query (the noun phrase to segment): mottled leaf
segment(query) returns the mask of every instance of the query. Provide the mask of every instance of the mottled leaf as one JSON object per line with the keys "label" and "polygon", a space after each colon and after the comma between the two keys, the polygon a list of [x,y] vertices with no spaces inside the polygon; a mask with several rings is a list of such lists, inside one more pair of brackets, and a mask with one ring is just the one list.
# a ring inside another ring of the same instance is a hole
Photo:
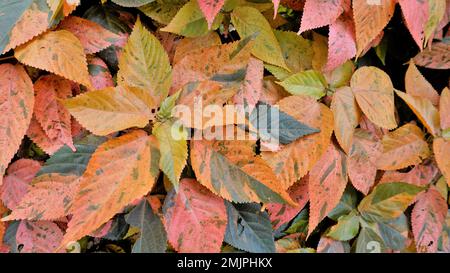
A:
{"label": "mottled leaf", "polygon": [[34,101],[34,94],[32,82],[22,66],[18,65],[14,66],[9,64],[2,64],[0,67],[0,73],[2,76],[0,79],[0,111],[2,113],[0,120],[0,150],[2,151],[0,155],[0,185],[1,179],[9,163],[18,149],[23,137],[25,134],[30,123],[32,116]]}
{"label": "mottled leaf", "polygon": [[158,163],[159,157],[155,138],[149,136],[143,131],[137,130],[106,142],[99,146],[91,158],[85,172],[80,181],[80,188],[74,199],[70,212],[73,216],[68,225],[68,229],[61,246],[64,246],[71,241],[77,240],[95,230],[112,218],[115,214],[121,212],[124,207],[144,195],[151,190],[159,173]]}
{"label": "mottled leaf", "polygon": [[320,222],[337,206],[346,187],[348,178],[347,165],[347,156],[334,145],[329,145],[327,150],[317,162],[311,170],[309,174],[309,186],[310,208],[310,212],[309,229],[308,234],[311,234]]}
{"label": "mottled leaf", "polygon": [[166,198],[163,208],[165,226],[167,231],[169,243],[180,253],[193,252],[201,253],[208,252],[219,252],[225,235],[227,219],[225,204],[223,200],[213,194],[207,189],[199,184],[195,179],[184,179],[180,181],[180,186],[178,192],[172,190]]}
{"label": "mottled leaf", "polygon": [[378,159],[376,164],[378,169],[387,170],[396,170],[420,163],[424,159],[430,155],[430,151],[427,143],[424,139],[424,133],[415,125],[409,123],[394,131],[387,133],[383,138],[381,142],[382,144],[382,153]]}
{"label": "mottled leaf", "polygon": [[360,67],[353,75],[350,84],[359,106],[364,114],[374,123],[379,126],[388,129],[392,129],[398,126],[395,118],[394,89],[391,81],[388,75],[383,71],[375,67]]}
{"label": "mottled leaf", "polygon": [[45,174],[34,179],[31,184],[26,193],[15,208],[13,209],[12,213],[2,220],[7,221],[24,219],[31,220],[55,220],[67,215],[71,205],[74,196],[78,189],[79,183],[78,177],[72,175],[66,176],[55,174]]}

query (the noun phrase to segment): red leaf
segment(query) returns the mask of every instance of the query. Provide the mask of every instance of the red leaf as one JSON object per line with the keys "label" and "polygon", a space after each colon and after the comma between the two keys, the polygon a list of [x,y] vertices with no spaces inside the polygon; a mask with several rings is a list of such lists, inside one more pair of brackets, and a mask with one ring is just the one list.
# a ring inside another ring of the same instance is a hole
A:
{"label": "red leaf", "polygon": [[298,182],[289,188],[287,191],[294,202],[298,204],[298,207],[294,207],[287,204],[271,203],[267,204],[267,208],[271,222],[273,226],[274,231],[284,224],[292,220],[304,207],[309,200],[308,193],[308,176],[305,176]]}
{"label": "red leaf", "polygon": [[180,252],[219,252],[226,230],[227,215],[225,205],[223,200],[209,191],[194,179],[181,179],[178,192],[172,191],[167,197],[163,208],[164,214],[164,223],[168,236],[168,240],[175,249]]}
{"label": "red leaf", "polygon": [[61,100],[66,99],[72,96],[72,84],[69,80],[53,75],[41,77],[34,85],[35,95],[35,102],[34,113],[35,117],[50,140],[53,141],[58,140],[63,143],[68,145],[73,150],[75,150],[73,143],[71,132],[71,116],[69,112],[60,101]]}

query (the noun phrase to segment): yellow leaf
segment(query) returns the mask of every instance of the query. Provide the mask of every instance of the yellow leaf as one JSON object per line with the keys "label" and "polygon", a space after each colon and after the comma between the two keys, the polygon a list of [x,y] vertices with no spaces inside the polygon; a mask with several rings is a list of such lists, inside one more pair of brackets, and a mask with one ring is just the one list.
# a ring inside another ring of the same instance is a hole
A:
{"label": "yellow leaf", "polygon": [[150,33],[141,23],[138,19],[121,56],[119,62],[119,71],[117,76],[119,85],[126,85],[140,88],[145,90],[153,97],[155,102],[158,103],[167,96],[172,79],[171,68],[167,54],[157,38]]}
{"label": "yellow leaf", "polygon": [[438,135],[440,131],[440,124],[439,113],[435,106],[426,98],[413,96],[403,92],[400,92],[396,90],[396,94],[404,100],[407,104],[413,111],[431,134],[434,136]]}
{"label": "yellow leaf", "polygon": [[152,133],[157,138],[161,155],[159,163],[159,167],[167,176],[174,186],[177,191],[181,174],[186,164],[187,156],[188,158],[187,139],[188,135],[186,129],[178,123],[177,123],[172,120],[167,121],[162,123],[158,123],[154,125]]}
{"label": "yellow leaf", "polygon": [[48,71],[68,79],[84,85],[90,89],[91,85],[86,58],[83,47],[78,39],[71,33],[64,30],[48,32],[26,44],[15,49],[15,56],[20,62],[33,67]]}
{"label": "yellow leaf", "polygon": [[80,123],[84,127],[97,135],[105,135],[132,127],[145,127],[155,115],[152,111],[152,107],[157,107],[148,93],[139,88],[127,87],[118,87],[114,88],[109,88],[88,92],[66,100],[65,99],[64,104],[69,111]]}
{"label": "yellow leaf", "polygon": [[395,111],[393,85],[388,75],[383,71],[375,67],[362,67],[355,71],[352,77],[350,85],[357,101],[362,111],[372,122],[381,127],[388,129],[392,129],[397,127],[395,116]]}
{"label": "yellow leaf", "polygon": [[257,35],[256,37],[254,46],[251,53],[263,61],[289,70],[285,63],[281,48],[275,35],[270,25],[262,14],[257,9],[250,7],[236,7],[231,15],[231,20],[234,26],[241,37],[243,39],[253,35]]}

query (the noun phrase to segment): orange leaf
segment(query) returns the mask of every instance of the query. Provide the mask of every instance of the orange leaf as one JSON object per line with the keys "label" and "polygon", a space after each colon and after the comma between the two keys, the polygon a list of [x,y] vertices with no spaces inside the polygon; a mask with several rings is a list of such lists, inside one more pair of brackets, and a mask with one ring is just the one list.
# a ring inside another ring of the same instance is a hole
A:
{"label": "orange leaf", "polygon": [[194,179],[181,179],[178,191],[172,190],[166,198],[163,209],[164,217],[164,223],[167,233],[169,242],[178,252],[185,253],[189,252],[200,253],[219,253],[225,235],[227,220],[227,215],[224,200],[213,194]]}
{"label": "orange leaf", "polygon": [[450,185],[450,140],[446,140],[442,138],[436,138],[433,143],[433,150],[437,164],[442,173],[445,177],[447,182]]}
{"label": "orange leaf", "polygon": [[405,76],[405,85],[406,93],[410,94],[410,95],[427,99],[434,105],[437,106],[439,103],[439,95],[433,87],[423,76],[420,72],[415,65],[413,61],[411,61],[408,69]]}
{"label": "orange leaf", "polygon": [[176,48],[175,54],[173,60],[173,64],[175,64],[182,60],[184,57],[192,51],[197,50],[201,48],[206,48],[214,46],[221,45],[221,40],[219,35],[215,32],[210,32],[205,35],[200,37],[190,38],[185,38],[180,41]]}
{"label": "orange leaf", "polygon": [[354,187],[361,192],[367,195],[371,188],[375,182],[377,170],[376,163],[378,158],[381,154],[382,147],[380,142],[371,132],[361,129],[356,129],[349,155],[348,156],[348,171],[349,177]]}
{"label": "orange leaf", "polygon": [[440,118],[440,125],[442,130],[446,130],[450,128],[450,90],[446,87],[442,92],[441,94],[439,106]]}
{"label": "orange leaf", "polygon": [[396,170],[420,163],[424,159],[430,155],[430,151],[427,143],[424,139],[424,133],[415,125],[411,124],[407,124],[385,135],[382,140],[383,151],[377,162],[378,169],[385,170]]}
{"label": "orange leaf", "polygon": [[[254,150],[255,141],[249,140],[226,140],[222,141],[200,140],[191,140],[191,154],[190,156],[192,167],[200,183],[216,194],[227,200],[240,203],[247,202],[280,203],[286,203],[295,204],[284,189],[282,185],[270,168],[259,156],[255,155]],[[223,127],[223,132],[227,132],[227,127]],[[220,129],[216,127],[216,131]]]}
{"label": "orange leaf", "polygon": [[284,98],[278,104],[280,110],[312,128],[319,128],[320,132],[300,138],[285,146],[279,152],[262,152],[263,159],[270,165],[285,189],[287,189],[307,173],[315,164],[326,150],[330,142],[330,138],[333,130],[333,115],[330,109],[324,105],[318,102],[312,97],[298,95]]}
{"label": "orange leaf", "polygon": [[9,64],[2,64],[0,67],[0,110],[1,114],[0,121],[0,185],[4,173],[10,161],[18,149],[24,135],[31,121],[34,102],[34,95],[33,86],[31,80],[22,66],[18,65],[14,66]]}
{"label": "orange leaf", "polygon": [[96,23],[89,20],[74,16],[69,16],[60,23],[59,28],[60,29],[69,31],[77,37],[80,41],[83,47],[86,54],[94,54],[110,46],[119,39],[118,35],[104,28],[100,25]]}
{"label": "orange leaf", "polygon": [[49,10],[41,9],[40,5],[36,1],[24,12],[22,16],[11,31],[9,43],[5,48],[3,52],[4,53],[21,45],[31,40],[35,37],[41,34],[47,30],[50,26],[49,17]]}
{"label": "orange leaf", "polygon": [[159,154],[155,138],[147,135],[144,131],[137,130],[106,142],[99,146],[92,156],[81,179],[78,193],[75,197],[70,212],[73,216],[68,225],[68,229],[61,246],[63,247],[71,241],[77,240],[94,231],[109,220],[117,213],[121,212],[125,206],[149,192],[152,188],[159,173],[158,163],[159,159]]}
{"label": "orange leaf", "polygon": [[59,143],[67,144],[72,150],[75,150],[73,143],[71,132],[71,115],[61,102],[60,100],[66,99],[72,96],[72,82],[54,75],[42,76],[34,85],[35,97],[34,116],[39,123],[46,134],[50,141],[55,142],[57,138]]}
{"label": "orange leaf", "polygon": [[395,119],[394,90],[392,83],[388,75],[383,71],[375,67],[360,67],[353,75],[350,84],[359,105],[362,111],[372,122],[381,127],[388,129],[392,129],[398,126]]}
{"label": "orange leaf", "polygon": [[331,105],[331,109],[334,115],[334,131],[337,139],[343,150],[348,154],[352,145],[353,139],[354,130],[358,124],[361,115],[361,111],[356,103],[356,101],[351,89],[348,87],[339,88],[334,94],[333,99]]}
{"label": "orange leaf", "polygon": [[397,95],[402,98],[413,111],[422,123],[433,136],[440,134],[440,124],[439,113],[435,106],[426,98],[413,96],[403,92],[396,91],[395,91]]}
{"label": "orange leaf", "polygon": [[67,215],[73,199],[79,185],[79,179],[74,175],[65,176],[57,174],[45,174],[34,179],[31,186],[19,203],[13,210],[11,214],[4,218],[3,221],[7,221],[23,219],[34,220],[54,220]]}
{"label": "orange leaf", "polygon": [[310,214],[308,232],[309,236],[317,226],[338,204],[345,189],[347,184],[347,160],[346,155],[333,144],[332,144],[317,162],[311,170],[309,176]]}
{"label": "orange leaf", "polygon": [[416,247],[418,252],[424,252],[435,253],[438,248],[438,241],[442,231],[447,213],[447,209],[448,209],[446,201],[435,187],[433,186],[425,192],[421,193],[417,198],[417,202],[415,205],[411,215],[412,229],[414,236]]}
{"label": "orange leaf", "polygon": [[15,56],[20,62],[33,67],[48,71],[76,82],[84,85],[89,88],[91,87],[87,65],[86,56],[83,48],[78,38],[71,33],[65,30],[48,32],[28,43],[15,49]]}
{"label": "orange leaf", "polygon": [[174,65],[172,76],[173,79],[170,94],[173,94],[186,84],[190,82],[207,80],[211,78],[215,75],[231,75],[242,70],[246,69],[250,56],[251,46],[245,44],[244,48],[239,48],[240,42],[235,42],[227,44],[214,46],[206,48],[200,48],[189,53],[180,61]]}
{"label": "orange leaf", "polygon": [[371,42],[375,39],[388,23],[393,15],[394,14],[396,1],[394,0],[379,0],[379,4],[375,4],[370,1],[364,0],[353,0],[353,10],[356,32],[356,38],[358,53],[359,56]]}

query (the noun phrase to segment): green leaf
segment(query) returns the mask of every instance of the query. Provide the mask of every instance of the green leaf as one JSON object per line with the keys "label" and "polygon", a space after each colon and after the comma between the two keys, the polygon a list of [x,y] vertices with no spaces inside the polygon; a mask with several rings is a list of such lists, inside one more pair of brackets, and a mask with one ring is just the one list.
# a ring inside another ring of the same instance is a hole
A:
{"label": "green leaf", "polygon": [[133,210],[128,213],[125,217],[126,222],[131,225],[140,229],[140,235],[138,239],[133,246],[132,253],[165,253],[167,246],[167,236],[163,225],[161,220],[158,216],[154,214],[151,207],[145,197]]}
{"label": "green leaf", "polygon": [[181,91],[181,90],[176,93],[164,99],[160,106],[160,108],[157,114],[157,119],[161,121],[168,119],[172,117],[172,111],[174,108],[179,97],[180,97]]}
{"label": "green leaf", "polygon": [[239,249],[254,253],[271,253],[275,252],[275,245],[272,233],[272,228],[268,214],[264,211],[261,211],[261,205],[253,203],[245,204],[234,204],[226,202],[228,217],[228,222],[224,241],[233,246]]}
{"label": "green leaf", "polygon": [[83,17],[98,24],[111,31],[117,34],[126,33],[130,33],[131,29],[125,20],[121,20],[119,10],[117,6],[109,5],[94,5],[87,10],[84,14]]}
{"label": "green leaf", "polygon": [[386,251],[386,247],[381,237],[377,234],[376,229],[373,225],[363,225],[356,241],[355,250],[356,253],[382,253]]}
{"label": "green leaf", "polygon": [[[186,37],[199,37],[204,35],[208,33],[209,31],[207,22],[203,14],[195,0],[192,0],[182,7],[175,16],[166,27],[160,30],[185,36]],[[222,21],[223,16],[220,12],[216,17],[212,25],[211,30],[217,29]]]}
{"label": "green leaf", "polygon": [[312,68],[312,62],[314,54],[311,41],[306,39],[294,32],[289,31],[285,31],[275,30],[274,33],[280,45],[285,62],[289,70],[273,65],[267,64],[265,65],[266,69],[270,71],[277,79],[281,81],[285,79],[293,74]]}
{"label": "green leaf", "polygon": [[168,25],[177,13],[187,2],[186,0],[175,0],[169,1],[161,0],[157,0],[153,2],[139,8],[140,12],[141,11],[147,16],[161,24]]}
{"label": "green leaf", "polygon": [[172,79],[172,71],[169,59],[166,52],[158,39],[147,30],[141,23],[140,19],[138,19],[121,56],[119,62],[119,71],[117,77],[119,84],[137,87],[147,91],[152,97],[157,104],[168,95]]}
{"label": "green leaf", "polygon": [[337,224],[331,228],[327,235],[328,236],[336,240],[345,241],[351,240],[352,239],[358,234],[359,228],[359,216],[358,216],[356,211],[352,211],[350,214],[343,216],[340,217]]}
{"label": "green leaf", "polygon": [[356,190],[351,186],[347,186],[347,187],[339,203],[327,216],[335,221],[339,221],[337,220],[342,216],[349,214],[351,211],[355,209],[357,205],[358,197]]}
{"label": "green leaf", "polygon": [[270,25],[264,16],[255,8],[246,6],[246,7],[236,7],[231,15],[231,21],[242,39],[255,34],[256,32],[258,35],[251,53],[263,61],[289,70],[285,63],[281,48],[276,38]]}
{"label": "green leaf", "polygon": [[79,176],[83,174],[90,159],[92,154],[100,143],[94,145],[92,144],[75,144],[76,151],[72,151],[68,146],[64,146],[51,156],[42,167],[36,176],[39,176],[43,174],[51,173],[68,174],[66,175],[73,174]]}
{"label": "green leaf", "polygon": [[13,28],[28,7],[32,4],[33,0],[2,0],[0,4],[0,52],[1,54],[9,42],[10,38],[10,33]]}
{"label": "green leaf", "polygon": [[325,77],[321,73],[314,70],[309,70],[300,72],[293,75],[278,83],[286,89],[290,93],[294,95],[307,95],[319,99],[326,94],[327,83]]}
{"label": "green leaf", "polygon": [[140,7],[144,5],[148,4],[155,1],[156,0],[112,0],[114,3],[124,7]]}
{"label": "green leaf", "polygon": [[187,145],[187,140],[188,134],[185,128],[177,122],[173,120],[169,120],[162,123],[158,123],[154,125],[153,132],[158,141],[161,155],[159,163],[160,168],[169,179],[175,188],[178,191],[179,180],[182,172],[186,164],[188,154]]}
{"label": "green leaf", "polygon": [[405,183],[397,182],[392,183],[386,183],[378,185],[373,191],[360,202],[358,209],[364,219],[376,222],[398,218],[403,212],[413,201],[416,195],[421,192],[424,188]]}
{"label": "green leaf", "polygon": [[309,126],[298,121],[286,113],[277,108],[263,102],[258,102],[258,103],[250,115],[250,123],[255,127],[265,140],[275,140],[284,145],[286,145],[301,137],[321,131],[317,129],[309,127]]}
{"label": "green leaf", "polygon": [[286,229],[285,233],[290,234],[300,233],[307,234],[308,228],[309,217],[309,213],[308,209],[304,209],[295,217],[288,229]]}

